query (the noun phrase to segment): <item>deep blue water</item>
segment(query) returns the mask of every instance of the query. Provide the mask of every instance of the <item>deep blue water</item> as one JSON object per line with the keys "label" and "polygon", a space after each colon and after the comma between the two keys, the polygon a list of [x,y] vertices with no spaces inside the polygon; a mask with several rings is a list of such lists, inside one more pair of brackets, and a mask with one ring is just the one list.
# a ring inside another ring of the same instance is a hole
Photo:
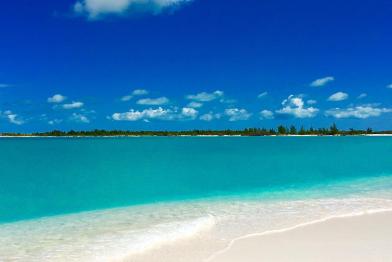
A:
{"label": "deep blue water", "polygon": [[0,223],[45,216],[161,201],[189,199],[201,197],[292,188],[297,189],[339,181],[385,175],[392,175],[392,137],[174,137],[170,138],[158,137],[142,137],[138,138],[0,138]]}

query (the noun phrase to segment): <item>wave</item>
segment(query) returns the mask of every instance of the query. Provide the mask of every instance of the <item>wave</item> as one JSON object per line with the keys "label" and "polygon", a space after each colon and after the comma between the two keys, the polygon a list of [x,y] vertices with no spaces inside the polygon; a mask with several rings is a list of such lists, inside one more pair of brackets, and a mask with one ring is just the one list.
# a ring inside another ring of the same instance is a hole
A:
{"label": "wave", "polygon": [[56,261],[124,261],[128,258],[158,247],[181,240],[189,238],[207,231],[214,226],[216,221],[212,215],[185,220],[154,224],[148,222],[143,226],[140,220],[133,224],[133,210],[115,210],[100,212],[91,212],[74,215],[41,219],[10,224],[0,227],[0,261],[29,261],[33,262]]}

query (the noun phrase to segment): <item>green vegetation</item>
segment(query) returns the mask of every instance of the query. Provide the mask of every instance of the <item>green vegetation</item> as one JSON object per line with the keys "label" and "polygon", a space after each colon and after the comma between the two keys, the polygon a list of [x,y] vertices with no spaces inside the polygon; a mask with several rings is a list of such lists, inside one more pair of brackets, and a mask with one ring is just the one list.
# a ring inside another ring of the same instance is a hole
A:
{"label": "green vegetation", "polygon": [[392,134],[392,131],[386,131],[374,132],[370,127],[366,130],[357,130],[353,129],[345,130],[339,130],[335,124],[328,128],[320,128],[316,129],[312,128],[306,129],[302,126],[299,130],[294,126],[287,127],[280,124],[276,129],[256,128],[247,128],[243,130],[200,130],[178,131],[137,131],[115,130],[102,130],[80,131],[76,131],[72,130],[67,132],[63,131],[55,130],[47,132],[27,134],[13,133],[0,133],[0,136],[40,136],[63,137],[69,136],[74,137],[117,136],[267,136],[276,135],[280,136],[291,135],[316,135],[320,136],[333,135],[339,136],[354,135],[377,134]]}

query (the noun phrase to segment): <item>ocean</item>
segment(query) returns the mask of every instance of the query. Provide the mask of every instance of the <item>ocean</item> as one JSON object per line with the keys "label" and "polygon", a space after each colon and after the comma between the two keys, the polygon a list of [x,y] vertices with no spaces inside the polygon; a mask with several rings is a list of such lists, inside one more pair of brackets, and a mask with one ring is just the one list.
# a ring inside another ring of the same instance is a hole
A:
{"label": "ocean", "polygon": [[155,137],[101,138],[0,138],[0,261],[154,261],[208,261],[208,257],[227,246],[232,240],[251,234],[269,232],[334,217],[392,210],[392,137]]}

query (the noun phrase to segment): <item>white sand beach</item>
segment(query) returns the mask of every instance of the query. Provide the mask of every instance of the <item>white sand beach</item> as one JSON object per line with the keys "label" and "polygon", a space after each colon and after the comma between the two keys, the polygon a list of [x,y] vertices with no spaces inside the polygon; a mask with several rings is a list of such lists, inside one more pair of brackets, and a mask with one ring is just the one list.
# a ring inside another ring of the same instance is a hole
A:
{"label": "white sand beach", "polygon": [[392,261],[392,212],[379,213],[352,217],[340,218],[334,218],[324,222],[316,223],[281,232],[257,236],[252,236],[235,241],[226,249],[212,257],[207,261],[216,262],[238,262],[242,261],[253,262],[267,261],[282,262],[321,262],[340,261],[351,262]]}

